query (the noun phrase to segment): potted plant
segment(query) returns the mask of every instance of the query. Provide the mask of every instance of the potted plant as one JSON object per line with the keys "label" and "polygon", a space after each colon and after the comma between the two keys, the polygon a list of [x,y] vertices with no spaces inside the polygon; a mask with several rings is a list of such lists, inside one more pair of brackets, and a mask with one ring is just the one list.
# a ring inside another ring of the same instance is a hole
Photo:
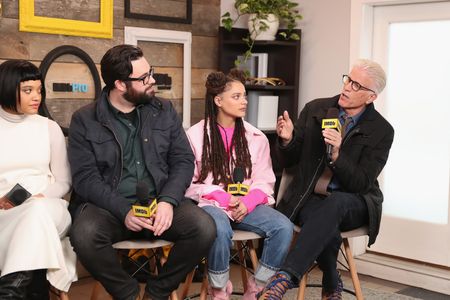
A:
{"label": "potted plant", "polygon": [[297,40],[300,38],[293,30],[296,25],[296,21],[302,18],[297,9],[298,4],[290,0],[236,0],[234,6],[237,12],[237,16],[235,19],[231,18],[230,12],[226,12],[222,17],[222,24],[226,30],[231,31],[232,27],[241,16],[245,15],[249,15],[249,19],[248,23],[249,29],[249,35],[244,39],[249,47],[245,54],[246,59],[251,55],[251,51],[255,40],[274,40],[277,31],[279,23],[285,23],[287,30],[280,33],[283,38]]}

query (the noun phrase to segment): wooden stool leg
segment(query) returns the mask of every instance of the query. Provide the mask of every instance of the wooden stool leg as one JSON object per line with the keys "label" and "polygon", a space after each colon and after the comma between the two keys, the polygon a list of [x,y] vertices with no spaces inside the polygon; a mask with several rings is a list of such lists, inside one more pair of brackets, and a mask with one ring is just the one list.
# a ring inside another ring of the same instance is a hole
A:
{"label": "wooden stool leg", "polygon": [[60,291],[59,298],[61,300],[69,300],[68,294],[66,292]]}
{"label": "wooden stool leg", "polygon": [[200,295],[199,299],[202,300],[206,300],[207,296],[207,291],[208,283],[207,276],[205,275],[202,282]]}
{"label": "wooden stool leg", "polygon": [[170,299],[173,300],[178,300],[178,297],[177,292],[175,289],[170,295]]}
{"label": "wooden stool leg", "polygon": [[256,251],[253,245],[253,241],[252,240],[248,240],[246,243],[247,247],[249,250],[250,257],[252,264],[253,270],[255,273],[258,267],[259,263],[257,256]]}
{"label": "wooden stool leg", "polygon": [[308,277],[308,272],[306,272],[301,279],[298,290],[297,299],[298,300],[304,300],[305,298],[306,288]]}
{"label": "wooden stool leg", "polygon": [[102,287],[99,281],[95,281],[91,294],[91,296],[90,300],[97,300],[99,298],[99,294],[101,290]]}
{"label": "wooden stool leg", "polygon": [[350,248],[348,238],[344,238],[343,241],[344,249],[346,254],[350,272],[356,296],[357,299],[360,300],[364,299],[362,292],[360,283],[358,275],[356,270],[356,266],[353,257],[353,255]]}
{"label": "wooden stool leg", "polygon": [[195,272],[196,269],[194,268],[187,276],[185,281],[181,295],[181,299],[185,299],[187,296],[189,292],[189,290],[191,286]]}
{"label": "wooden stool leg", "polygon": [[241,265],[240,267],[241,271],[242,280],[244,291],[244,292],[247,291],[247,286],[248,278],[245,266],[246,266],[245,260],[244,249],[243,251],[244,246],[243,242],[239,242],[241,241],[237,242],[236,241],[238,249],[239,261]]}

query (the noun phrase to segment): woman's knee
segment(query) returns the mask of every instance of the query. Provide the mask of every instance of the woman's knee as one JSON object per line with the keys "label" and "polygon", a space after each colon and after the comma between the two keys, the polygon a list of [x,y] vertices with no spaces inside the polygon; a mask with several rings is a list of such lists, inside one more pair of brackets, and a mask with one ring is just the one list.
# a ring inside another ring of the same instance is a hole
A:
{"label": "woman's knee", "polygon": [[27,203],[27,208],[26,213],[33,217],[38,216],[40,218],[34,218],[37,222],[52,220],[58,233],[61,238],[66,235],[70,227],[71,223],[71,217],[63,200],[50,198],[35,198],[28,202]]}

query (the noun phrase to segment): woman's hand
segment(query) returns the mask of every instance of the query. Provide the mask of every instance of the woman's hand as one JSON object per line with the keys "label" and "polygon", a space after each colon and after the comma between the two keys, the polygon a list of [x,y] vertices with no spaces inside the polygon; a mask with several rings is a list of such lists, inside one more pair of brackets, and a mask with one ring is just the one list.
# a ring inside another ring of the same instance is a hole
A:
{"label": "woman's hand", "polygon": [[240,223],[247,214],[248,213],[248,209],[247,208],[243,202],[239,201],[239,204],[232,209],[231,212],[233,218],[235,222]]}
{"label": "woman's hand", "polygon": [[2,197],[1,199],[0,197],[0,209],[7,210],[14,207],[9,201],[6,197]]}
{"label": "woman's hand", "polygon": [[239,197],[232,195],[231,194],[230,200],[228,206],[232,209],[238,206],[240,202],[240,201]]}

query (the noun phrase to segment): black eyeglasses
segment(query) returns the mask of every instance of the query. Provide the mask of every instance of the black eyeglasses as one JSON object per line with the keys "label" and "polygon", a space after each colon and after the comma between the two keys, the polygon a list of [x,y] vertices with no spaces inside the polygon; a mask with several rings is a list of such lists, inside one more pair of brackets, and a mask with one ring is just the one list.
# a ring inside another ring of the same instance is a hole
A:
{"label": "black eyeglasses", "polygon": [[150,67],[150,68],[149,72],[137,78],[131,78],[129,77],[123,80],[124,81],[142,81],[143,86],[144,85],[147,85],[149,83],[150,79],[150,77],[153,77],[154,73],[154,67]]}
{"label": "black eyeglasses", "polygon": [[358,82],[351,79],[351,77],[347,75],[343,75],[342,80],[342,81],[345,85],[349,83],[351,83],[351,86],[352,90],[356,92],[360,90],[364,90],[372,92],[376,94],[376,92],[371,89],[367,88],[363,86]]}

